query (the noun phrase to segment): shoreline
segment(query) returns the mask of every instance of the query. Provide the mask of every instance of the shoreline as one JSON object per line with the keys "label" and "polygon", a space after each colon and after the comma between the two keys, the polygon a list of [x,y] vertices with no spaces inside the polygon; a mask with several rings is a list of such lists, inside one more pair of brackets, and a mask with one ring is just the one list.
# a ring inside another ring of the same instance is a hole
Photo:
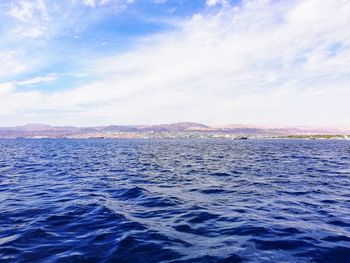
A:
{"label": "shoreline", "polygon": [[346,140],[350,140],[350,135],[303,135],[269,136],[260,136],[238,135],[227,135],[207,136],[203,135],[195,136],[187,135],[189,136],[140,136],[109,136],[111,135],[103,136],[81,136],[77,135],[71,136],[42,136],[38,135],[36,136],[12,137],[0,137],[0,139],[19,140],[23,139],[40,140],[47,139],[58,140],[62,139],[75,140],[186,140],[190,139],[207,140]]}

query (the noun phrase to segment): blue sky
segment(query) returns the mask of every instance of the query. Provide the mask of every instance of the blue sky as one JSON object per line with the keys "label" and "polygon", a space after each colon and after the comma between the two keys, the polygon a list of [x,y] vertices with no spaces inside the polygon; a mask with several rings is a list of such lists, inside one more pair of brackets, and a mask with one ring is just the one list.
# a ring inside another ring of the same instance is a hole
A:
{"label": "blue sky", "polygon": [[239,1],[217,0],[43,0],[0,1],[1,22],[0,31],[0,126],[6,126],[37,122],[58,125],[74,125],[143,124],[193,121],[211,124],[225,124],[236,123],[275,126],[308,125],[313,126],[350,126],[348,99],[350,95],[350,33],[348,29],[350,22],[350,3],[345,0],[295,0],[287,1],[251,0]]}
{"label": "blue sky", "polygon": [[[70,81],[75,84],[80,81],[81,77],[73,77],[72,71],[84,69],[90,59],[117,54],[136,46],[137,39],[175,28],[169,19],[182,19],[188,17],[205,7],[205,2],[193,0],[173,1],[97,1],[74,1],[70,0],[56,1],[9,1],[2,4],[2,34],[4,34],[1,45],[3,50],[10,50],[23,57],[32,60],[36,65],[18,74],[3,76],[5,80],[21,80],[47,74],[63,74],[65,78],[50,84],[50,89],[65,88]],[[35,88],[47,89],[47,83],[41,87],[37,84]],[[86,81],[90,81],[95,76],[88,76]]]}

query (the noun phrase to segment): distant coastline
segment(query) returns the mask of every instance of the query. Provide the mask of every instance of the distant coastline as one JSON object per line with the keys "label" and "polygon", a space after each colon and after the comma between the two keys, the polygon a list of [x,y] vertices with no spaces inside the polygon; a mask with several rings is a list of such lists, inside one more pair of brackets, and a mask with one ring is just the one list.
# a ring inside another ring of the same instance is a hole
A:
{"label": "distant coastline", "polygon": [[75,139],[182,139],[198,138],[201,139],[233,139],[237,140],[252,139],[308,139],[312,140],[323,139],[339,139],[350,140],[350,130],[341,130],[334,128],[315,128],[303,127],[271,128],[249,125],[239,125],[211,126],[199,123],[189,122],[179,122],[179,123],[152,125],[115,125],[91,127],[57,126],[53,126],[42,124],[29,124],[21,126],[9,127],[4,127],[0,128],[0,138],[14,139],[23,138],[38,139],[49,138],[58,139],[62,138]]}

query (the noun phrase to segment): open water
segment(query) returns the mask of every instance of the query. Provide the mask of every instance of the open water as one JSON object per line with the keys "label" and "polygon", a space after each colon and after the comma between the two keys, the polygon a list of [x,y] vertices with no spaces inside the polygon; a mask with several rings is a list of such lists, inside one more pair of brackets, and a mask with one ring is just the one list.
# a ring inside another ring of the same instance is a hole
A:
{"label": "open water", "polygon": [[230,141],[226,140],[32,140],[0,140],[0,262],[235,262],[350,262],[350,141],[261,140]]}

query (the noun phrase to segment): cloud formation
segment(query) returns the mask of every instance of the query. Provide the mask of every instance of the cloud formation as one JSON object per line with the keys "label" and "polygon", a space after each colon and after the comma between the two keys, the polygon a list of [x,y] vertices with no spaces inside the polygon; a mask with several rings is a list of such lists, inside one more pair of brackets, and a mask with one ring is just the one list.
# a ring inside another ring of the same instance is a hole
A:
{"label": "cloud formation", "polygon": [[229,1],[225,0],[207,0],[206,3],[208,6],[214,6],[220,4],[224,5],[228,5],[229,3]]}
{"label": "cloud formation", "polygon": [[[97,56],[85,62],[81,73],[90,76],[93,80],[89,83],[62,90],[48,91],[23,90],[5,83],[0,85],[0,105],[8,105],[1,118],[3,125],[15,118],[17,122],[44,122],[54,124],[94,125],[118,123],[124,124],[161,123],[180,121],[196,121],[211,124],[246,123],[281,126],[288,125],[349,126],[350,109],[347,98],[350,98],[350,32],[348,28],[350,21],[350,2],[345,0],[319,0],[287,1],[245,0],[238,4],[231,4],[227,1],[210,1],[206,2],[207,8],[188,19],[176,20],[175,28],[145,37],[139,38],[132,48],[106,56]],[[15,54],[3,52],[0,56],[7,57],[4,64],[12,65],[0,70],[0,74],[7,74],[5,69],[17,72],[25,69],[13,62]],[[104,1],[83,1],[87,5],[94,6]],[[16,12],[24,19],[31,16],[24,12]],[[218,4],[220,8],[210,9]],[[54,79],[62,80],[63,76]]]}

